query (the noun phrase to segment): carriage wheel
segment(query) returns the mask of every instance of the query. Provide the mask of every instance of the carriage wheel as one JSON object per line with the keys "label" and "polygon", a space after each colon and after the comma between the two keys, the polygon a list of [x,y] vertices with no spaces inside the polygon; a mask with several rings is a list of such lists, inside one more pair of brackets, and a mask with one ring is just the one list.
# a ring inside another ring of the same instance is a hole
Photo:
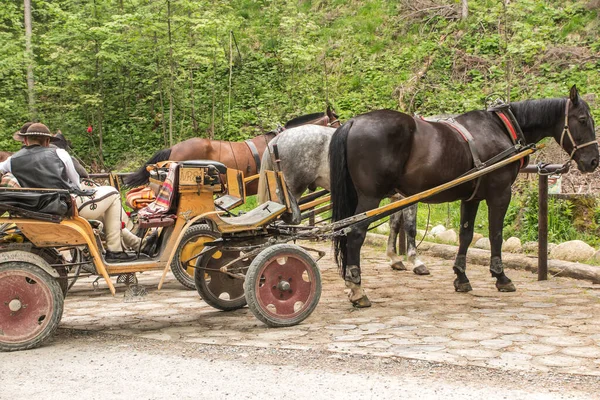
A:
{"label": "carriage wheel", "polygon": [[[232,311],[246,306],[246,298],[244,288],[244,280],[235,278],[216,270],[233,260],[239,257],[241,253],[238,251],[222,251],[215,247],[203,255],[198,261],[198,266],[202,268],[196,268],[195,277],[196,289],[205,302],[215,308],[225,311]],[[241,260],[232,265],[230,268],[241,268],[246,270],[250,260]]]}
{"label": "carriage wheel", "polygon": [[[194,274],[197,258],[189,260],[200,253],[204,247],[204,243],[213,241],[219,237],[218,233],[211,230],[209,226],[205,224],[194,225],[187,229],[181,241],[171,264],[171,270],[178,281],[184,286],[189,289],[196,289]],[[183,266],[182,261],[190,260]]]}
{"label": "carriage wheel", "polygon": [[61,288],[57,281],[40,267],[20,260],[1,263],[0,268],[0,351],[13,351],[30,349],[39,346],[53,334],[59,325],[63,312],[64,300]]}
{"label": "carriage wheel", "polygon": [[296,325],[308,317],[315,309],[319,301],[321,293],[321,276],[317,264],[309,254],[297,245],[279,244],[270,247],[261,252],[252,262],[247,273],[245,283],[248,305],[257,318],[269,326],[274,327],[282,327]]}

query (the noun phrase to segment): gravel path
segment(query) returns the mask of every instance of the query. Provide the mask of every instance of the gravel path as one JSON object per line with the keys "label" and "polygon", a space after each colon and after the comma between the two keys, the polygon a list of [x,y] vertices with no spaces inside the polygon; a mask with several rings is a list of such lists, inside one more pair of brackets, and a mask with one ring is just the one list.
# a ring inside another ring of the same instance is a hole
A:
{"label": "gravel path", "polygon": [[287,398],[296,400],[347,399],[351,396],[360,399],[487,399],[596,399],[600,384],[596,377],[534,372],[514,372],[478,367],[465,367],[400,358],[382,358],[373,356],[326,353],[306,350],[205,345],[161,341],[95,333],[61,330],[53,342],[42,348],[24,352],[2,354],[0,366],[0,399],[133,399],[250,399]]}

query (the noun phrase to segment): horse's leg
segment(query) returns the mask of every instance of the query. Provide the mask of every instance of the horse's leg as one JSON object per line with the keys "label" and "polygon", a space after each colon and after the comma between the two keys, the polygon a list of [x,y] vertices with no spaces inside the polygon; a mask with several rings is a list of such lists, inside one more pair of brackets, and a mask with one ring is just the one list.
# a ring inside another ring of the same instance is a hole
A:
{"label": "horse's leg", "polygon": [[[350,289],[349,298],[354,307],[361,308],[370,307],[371,303],[361,286],[360,251],[365,239],[368,228],[368,224],[358,224],[351,229],[346,238],[347,242],[346,248],[347,252],[346,258],[347,262],[346,272],[344,276],[346,287]],[[381,199],[359,196],[358,203],[355,214],[358,214],[377,207]]]}
{"label": "horse's leg", "polygon": [[390,258],[391,264],[391,268],[395,270],[403,271],[407,269],[404,264],[402,258],[397,253],[397,247],[396,245],[399,232],[402,227],[403,223],[403,217],[402,212],[398,212],[391,215],[389,220],[390,232],[388,238],[386,251],[386,255]]}
{"label": "horse's leg", "polygon": [[407,241],[408,243],[407,250],[408,261],[414,265],[413,272],[418,275],[429,275],[430,273],[424,263],[418,258],[416,244],[417,211],[417,204],[415,204],[402,211],[404,219],[404,229],[407,235]]}
{"label": "horse's leg", "polygon": [[457,276],[454,282],[454,287],[457,292],[468,292],[473,290],[466,274],[466,256],[468,248],[473,238],[474,230],[474,224],[478,208],[480,201],[468,201],[470,202],[461,201],[461,222],[459,236],[459,245],[458,254],[455,260],[453,269]]}
{"label": "horse's leg", "polygon": [[496,278],[496,286],[499,292],[515,292],[516,288],[510,279],[504,273],[501,255],[503,226],[504,218],[510,202],[510,188],[508,194],[492,199],[487,199],[488,209],[489,230],[491,249],[490,271],[492,276]]}

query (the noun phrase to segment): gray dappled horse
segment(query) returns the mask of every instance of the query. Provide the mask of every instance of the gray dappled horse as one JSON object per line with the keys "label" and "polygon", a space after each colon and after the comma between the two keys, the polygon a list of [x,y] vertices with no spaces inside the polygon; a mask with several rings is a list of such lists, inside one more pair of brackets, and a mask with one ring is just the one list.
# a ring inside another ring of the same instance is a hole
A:
{"label": "gray dappled horse", "polygon": [[[273,144],[277,144],[280,161],[280,165],[291,193],[298,200],[308,187],[312,190],[319,187],[330,190],[330,177],[328,153],[331,138],[336,129],[317,125],[304,125],[283,131],[269,143],[269,151],[265,151],[262,158],[260,171],[261,175],[258,190],[258,200],[261,204],[268,200],[266,190],[264,172],[268,170],[274,170],[272,155],[273,151]],[[390,217],[390,234],[388,240],[386,254],[391,260],[392,268],[398,270],[406,270],[401,258],[396,252],[395,242],[402,224],[402,218],[408,241],[407,253],[409,262],[414,266],[413,270],[416,274],[423,275],[430,274],[424,263],[418,258],[416,248],[416,218],[417,206],[416,204]]]}
{"label": "gray dappled horse", "polygon": [[[470,145],[445,123],[425,121],[400,112],[388,110],[380,110],[357,116],[338,128],[331,140],[330,149],[331,190],[333,209],[333,220],[338,221],[376,207],[382,199],[393,193],[413,195],[450,181],[473,169],[476,159]],[[516,152],[513,134],[520,128],[524,144],[534,144],[546,137],[553,137],[575,162],[580,172],[592,172],[598,167],[599,155],[593,119],[588,105],[579,95],[574,85],[568,97],[516,102],[509,105],[517,123],[506,124],[506,111],[497,109],[492,111],[478,110],[459,115],[455,120],[472,133],[475,139],[472,143],[478,154],[478,159],[485,162],[507,151]],[[512,292],[517,289],[504,272],[501,256],[503,221],[511,199],[511,187],[517,176],[521,163],[515,162],[498,169],[478,179],[455,187],[421,201],[429,203],[441,203],[461,200],[461,217],[458,254],[454,263],[454,287],[457,292],[467,292],[472,290],[466,271],[466,253],[473,236],[474,223],[479,203],[485,199],[488,206],[489,234],[491,245],[490,271],[499,292]],[[368,226],[357,224],[344,236],[334,237],[335,254],[341,274],[350,290],[350,300],[355,307],[369,307],[370,303],[361,286],[360,252]]]}

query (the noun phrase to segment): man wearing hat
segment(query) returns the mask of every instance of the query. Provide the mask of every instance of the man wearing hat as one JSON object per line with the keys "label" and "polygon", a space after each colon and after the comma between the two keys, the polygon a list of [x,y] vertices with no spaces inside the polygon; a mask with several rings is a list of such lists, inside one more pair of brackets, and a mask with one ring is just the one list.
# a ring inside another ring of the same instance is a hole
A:
{"label": "man wearing hat", "polygon": [[122,217],[125,213],[122,208],[119,192],[113,186],[101,186],[94,188],[95,192],[92,194],[88,191],[82,191],[79,182],[79,176],[75,169],[70,155],[63,149],[49,147],[52,136],[50,131],[43,123],[32,123],[23,125],[25,132],[18,131],[18,135],[22,137],[25,146],[19,151],[0,164],[0,173],[12,173],[23,188],[35,188],[65,189],[77,195],[75,201],[80,215],[87,219],[103,219],[107,244],[106,261],[113,262],[130,260],[134,257],[123,251],[121,239],[125,245],[131,248],[137,248],[140,244],[140,239],[128,230],[122,228]]}

